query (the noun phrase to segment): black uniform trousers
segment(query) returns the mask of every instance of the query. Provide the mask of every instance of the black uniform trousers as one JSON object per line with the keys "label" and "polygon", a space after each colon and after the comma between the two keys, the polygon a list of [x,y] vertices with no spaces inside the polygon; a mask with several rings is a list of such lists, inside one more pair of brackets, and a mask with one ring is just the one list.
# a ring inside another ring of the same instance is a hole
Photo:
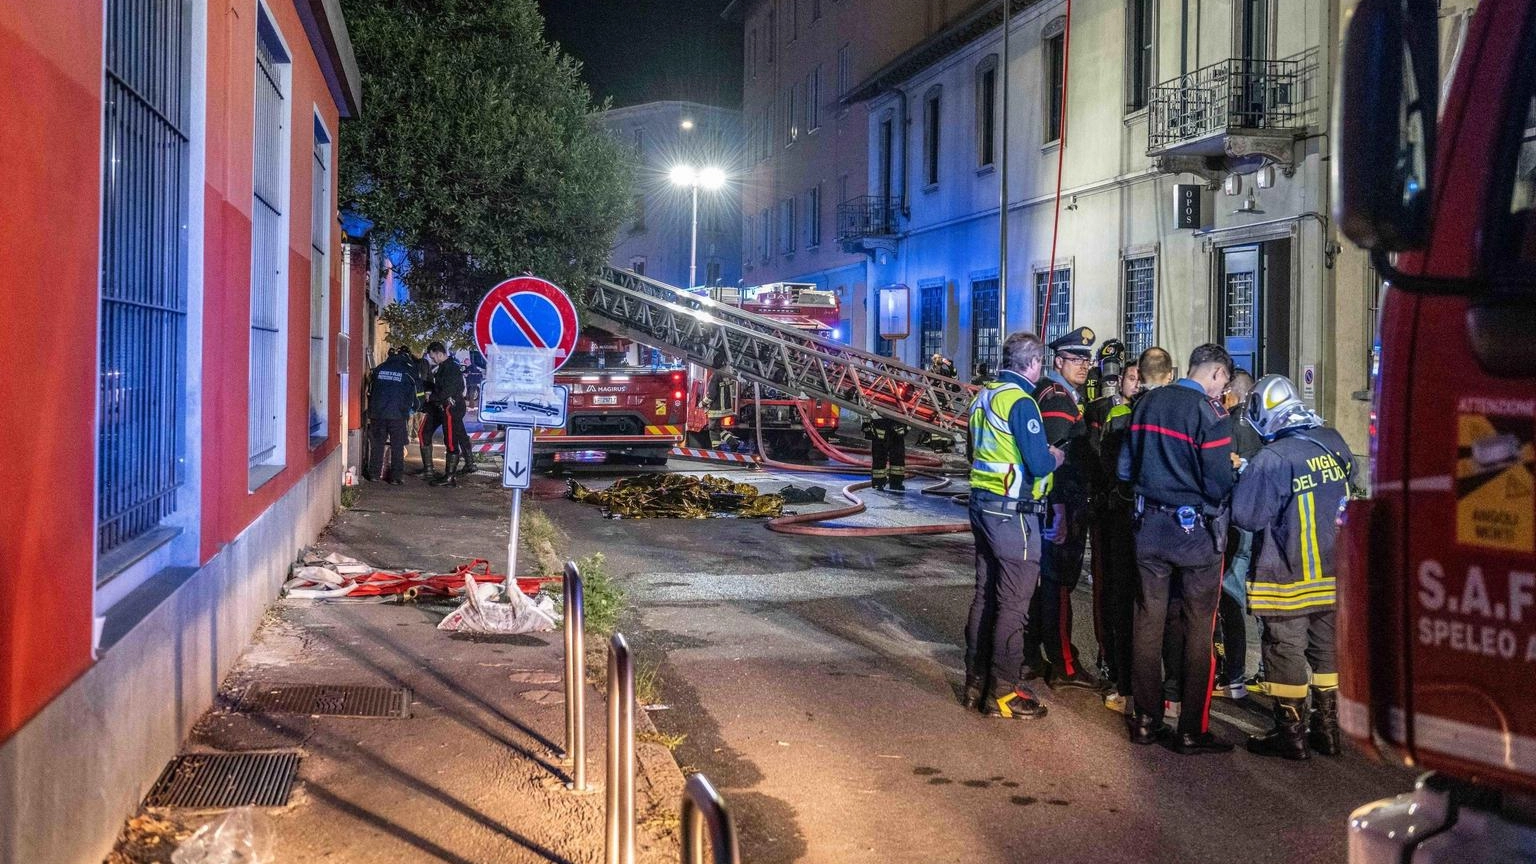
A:
{"label": "black uniform trousers", "polygon": [[1026,647],[1027,662],[1034,664],[1043,650],[1045,659],[1051,664],[1057,674],[1074,675],[1081,669],[1077,651],[1072,642],[1073,614],[1071,595],[1080,580],[1087,542],[1088,512],[1086,508],[1067,510],[1067,537],[1061,544],[1046,542],[1042,548],[1041,583],[1031,604],[1030,613],[1031,626]]}
{"label": "black uniform trousers", "polygon": [[1136,564],[1131,512],[1128,505],[1112,505],[1101,509],[1094,542],[1096,614],[1103,661],[1117,693],[1128,697],[1132,690],[1133,647],[1132,642],[1134,611],[1139,592],[1139,580]]}
{"label": "black uniform trousers", "polygon": [[443,421],[446,447],[448,453],[457,455],[465,459],[470,459],[471,447],[464,420],[467,406],[460,400],[455,400],[452,406],[447,410]]}
{"label": "black uniform trousers", "polygon": [[893,421],[881,418],[876,418],[871,421],[869,435],[871,446],[872,480],[878,486],[884,485],[888,477],[904,479],[906,473],[905,432],[901,425]]}
{"label": "black uniform trousers", "polygon": [[975,488],[970,494],[969,517],[975,543],[976,582],[966,630],[966,669],[968,679],[984,682],[993,697],[1003,697],[1023,684],[1024,648],[1031,597],[1035,593],[1040,571],[1039,516],[1005,509],[1011,499]]}
{"label": "black uniform trousers", "polygon": [[369,422],[370,444],[365,472],[366,477],[372,479],[381,479],[381,471],[387,439],[389,454],[388,478],[393,479],[402,477],[404,472],[404,449],[408,439],[407,422],[406,418],[390,419],[371,418]]}
{"label": "black uniform trousers", "polygon": [[1136,714],[1161,718],[1162,712],[1164,671],[1163,652],[1170,588],[1176,581],[1182,593],[1180,616],[1183,631],[1182,708],[1178,726],[1181,733],[1202,733],[1208,731],[1210,702],[1215,671],[1213,646],[1214,624],[1221,587],[1225,518],[1213,527],[1206,519],[1187,532],[1179,525],[1177,514],[1149,509],[1135,528],[1135,545],[1141,597],[1135,607],[1133,641],[1133,694]]}
{"label": "black uniform trousers", "polygon": [[1335,607],[1326,607],[1307,614],[1263,617],[1263,654],[1269,695],[1279,698],[1306,698],[1309,683],[1324,689],[1335,688],[1338,684],[1335,643],[1336,611]]}

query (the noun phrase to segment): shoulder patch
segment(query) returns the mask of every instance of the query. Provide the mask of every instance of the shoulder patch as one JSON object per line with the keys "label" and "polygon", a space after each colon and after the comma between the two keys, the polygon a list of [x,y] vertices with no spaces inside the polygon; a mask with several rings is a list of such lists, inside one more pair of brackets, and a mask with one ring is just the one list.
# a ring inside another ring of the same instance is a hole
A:
{"label": "shoulder patch", "polygon": [[1040,421],[1032,418],[1028,421],[1027,425],[1028,431],[1032,434],[1039,434],[1042,432]]}

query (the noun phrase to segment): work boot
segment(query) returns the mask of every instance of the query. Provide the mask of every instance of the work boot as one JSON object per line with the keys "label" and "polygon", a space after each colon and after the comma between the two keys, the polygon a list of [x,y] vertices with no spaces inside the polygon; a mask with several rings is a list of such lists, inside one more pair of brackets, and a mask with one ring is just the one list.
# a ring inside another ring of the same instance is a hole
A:
{"label": "work boot", "polygon": [[430,444],[425,444],[420,447],[422,465],[419,469],[411,468],[408,473],[415,475],[431,474],[433,462],[432,455],[434,447]]}
{"label": "work boot", "polygon": [[1313,703],[1307,735],[1307,743],[1320,754],[1330,756],[1339,755],[1342,751],[1338,713],[1338,692],[1336,688],[1324,688],[1312,687],[1311,691]]}
{"label": "work boot", "polygon": [[905,492],[904,479],[902,476],[892,476],[889,481],[889,489],[893,492]]}
{"label": "work boot", "polygon": [[457,473],[463,475],[474,474],[478,468],[470,456],[467,452],[462,458],[462,465]]}
{"label": "work boot", "polygon": [[872,477],[871,484],[871,488],[877,491],[884,491],[886,488],[886,479],[883,475],[876,477]]}
{"label": "work boot", "polygon": [[1008,693],[983,700],[982,713],[989,717],[1005,719],[1036,719],[1046,716],[1047,708],[1037,700],[1034,695],[1026,690],[1020,688]]}
{"label": "work boot", "polygon": [[974,709],[980,707],[981,701],[986,689],[986,678],[968,675],[966,679],[962,702],[965,707]]}
{"label": "work boot", "polygon": [[1054,690],[1064,688],[1072,688],[1098,690],[1101,682],[1085,669],[1080,666],[1076,666],[1070,676],[1058,667],[1047,678],[1047,684]]}
{"label": "work boot", "polygon": [[1178,735],[1174,742],[1174,751],[1182,755],[1200,755],[1205,754],[1228,753],[1234,749],[1233,745],[1220,740],[1211,732],[1192,733],[1184,732]]}
{"label": "work boot", "polygon": [[1138,711],[1128,718],[1129,736],[1131,743],[1139,745],[1151,745],[1171,734],[1172,730],[1159,718],[1143,714]]}
{"label": "work boot", "polygon": [[432,478],[428,481],[430,485],[439,486],[443,486],[447,485],[456,486],[456,473],[458,465],[458,455],[451,453],[445,458],[445,472]]}
{"label": "work boot", "polygon": [[1257,755],[1279,757],[1302,762],[1310,757],[1304,721],[1305,699],[1277,697],[1274,702],[1274,728],[1262,735],[1249,736],[1246,749]]}

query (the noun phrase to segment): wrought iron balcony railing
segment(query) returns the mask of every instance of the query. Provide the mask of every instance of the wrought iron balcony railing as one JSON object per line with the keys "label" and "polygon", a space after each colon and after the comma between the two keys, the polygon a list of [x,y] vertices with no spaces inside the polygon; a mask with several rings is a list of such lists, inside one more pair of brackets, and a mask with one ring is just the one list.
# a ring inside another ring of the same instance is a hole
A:
{"label": "wrought iron balcony railing", "polygon": [[1154,87],[1150,97],[1148,155],[1157,155],[1177,151],[1181,145],[1221,133],[1251,132],[1260,134],[1293,132],[1302,127],[1298,109],[1301,70],[1299,61],[1232,58],[1202,68]]}
{"label": "wrought iron balcony railing", "polygon": [[850,243],[868,238],[889,237],[895,235],[898,199],[894,197],[878,196],[864,196],[848,200],[837,207],[839,242]]}

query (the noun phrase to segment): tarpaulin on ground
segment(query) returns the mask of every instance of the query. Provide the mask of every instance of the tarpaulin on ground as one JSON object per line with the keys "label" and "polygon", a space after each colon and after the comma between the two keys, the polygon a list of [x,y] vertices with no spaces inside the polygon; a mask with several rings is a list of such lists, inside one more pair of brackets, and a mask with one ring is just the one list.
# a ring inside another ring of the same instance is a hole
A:
{"label": "tarpaulin on ground", "polygon": [[[504,581],[504,575],[491,572],[489,562],[483,559],[474,560],[448,573],[379,570],[354,558],[314,549],[305,549],[283,587],[284,596],[296,599],[346,599],[379,601],[397,596],[410,601],[419,597],[450,597],[463,595],[467,577],[478,583],[499,584]],[[517,585],[523,593],[531,595],[537,592],[542,583],[551,580],[539,578],[518,578]]]}
{"label": "tarpaulin on ground", "polygon": [[779,516],[783,513],[784,499],[776,494],[762,494],[750,484],[738,483],[712,475],[697,476],[671,473],[655,473],[621,479],[605,490],[592,490],[570,480],[568,494],[572,500],[599,505],[611,516],[626,518],[707,518],[724,515],[754,518]]}

